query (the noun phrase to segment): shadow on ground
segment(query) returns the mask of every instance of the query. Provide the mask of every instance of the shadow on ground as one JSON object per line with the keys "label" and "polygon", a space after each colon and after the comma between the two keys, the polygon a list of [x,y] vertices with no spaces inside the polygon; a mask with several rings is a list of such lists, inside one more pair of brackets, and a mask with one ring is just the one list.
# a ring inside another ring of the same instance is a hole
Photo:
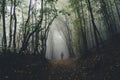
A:
{"label": "shadow on ground", "polygon": [[0,55],[0,80],[120,80],[120,41],[120,37],[117,36],[117,37],[111,39],[105,42],[104,47],[102,47],[98,50],[96,50],[92,49],[85,54],[80,57],[79,56],[77,57],[59,61],[54,60],[48,61],[50,60],[43,61],[39,58],[41,57],[37,55],[16,55],[12,54],[8,55]]}

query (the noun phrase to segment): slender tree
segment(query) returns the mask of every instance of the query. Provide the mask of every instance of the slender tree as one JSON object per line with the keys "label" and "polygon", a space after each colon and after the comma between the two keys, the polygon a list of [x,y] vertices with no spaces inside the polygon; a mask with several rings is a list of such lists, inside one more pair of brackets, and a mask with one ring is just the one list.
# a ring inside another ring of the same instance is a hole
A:
{"label": "slender tree", "polygon": [[[88,8],[88,9],[90,13],[92,22],[94,35],[95,37],[96,46],[98,49],[99,45],[99,38],[100,36],[101,41],[102,39],[96,25],[95,22],[93,13],[90,0],[87,0]],[[99,35],[99,37],[97,36]]]}
{"label": "slender tree", "polygon": [[120,21],[120,14],[117,2],[115,1],[117,0],[114,0],[115,5],[116,9],[119,19]]}
{"label": "slender tree", "polygon": [[6,11],[5,13],[6,0],[2,0],[2,15],[3,27],[3,50],[6,51],[7,45],[6,30],[6,22],[5,17]]}
{"label": "slender tree", "polygon": [[11,47],[12,39],[12,29],[13,23],[12,25],[13,17],[12,11],[13,9],[13,0],[11,0],[11,4],[10,13],[10,19],[9,32],[9,43],[8,47],[10,48]]}
{"label": "slender tree", "polygon": [[14,21],[14,27],[13,40],[13,44],[14,52],[16,52],[16,36],[17,32],[16,34],[17,28],[17,22],[16,9],[16,0],[14,0],[14,7],[13,11]]}

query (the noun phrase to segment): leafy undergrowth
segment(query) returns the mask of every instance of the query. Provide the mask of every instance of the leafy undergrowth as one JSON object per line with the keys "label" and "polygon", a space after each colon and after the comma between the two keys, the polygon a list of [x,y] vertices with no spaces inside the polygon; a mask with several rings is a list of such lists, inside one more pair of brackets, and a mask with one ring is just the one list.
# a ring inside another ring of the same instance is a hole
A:
{"label": "leafy undergrowth", "polygon": [[0,56],[0,80],[47,80],[46,77],[49,70],[49,65],[47,61],[41,61],[41,60],[39,55],[12,55],[6,56],[6,55],[4,56]]}
{"label": "leafy undergrowth", "polygon": [[104,43],[106,43],[103,47],[98,50],[95,50],[93,49],[80,57],[77,57],[64,60],[51,60],[42,61],[39,55],[1,55],[0,58],[0,80],[120,80],[120,38],[118,37],[116,38],[114,38]]}

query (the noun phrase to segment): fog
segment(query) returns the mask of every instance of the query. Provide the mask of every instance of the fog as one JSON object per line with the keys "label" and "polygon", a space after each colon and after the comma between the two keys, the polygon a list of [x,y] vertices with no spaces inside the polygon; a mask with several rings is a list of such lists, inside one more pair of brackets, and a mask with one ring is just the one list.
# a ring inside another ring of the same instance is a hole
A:
{"label": "fog", "polygon": [[59,60],[63,58],[64,59],[68,58],[69,57],[69,53],[68,48],[66,42],[65,36],[63,32],[63,30],[64,30],[66,26],[58,19],[60,18],[56,18],[50,28],[49,35],[48,33],[47,45],[46,58],[51,59],[58,59]]}

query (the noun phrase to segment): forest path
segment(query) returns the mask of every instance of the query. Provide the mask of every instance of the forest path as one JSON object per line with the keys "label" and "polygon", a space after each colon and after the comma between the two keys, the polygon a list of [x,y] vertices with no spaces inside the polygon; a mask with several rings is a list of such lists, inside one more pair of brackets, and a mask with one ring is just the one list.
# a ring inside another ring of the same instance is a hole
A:
{"label": "forest path", "polygon": [[75,80],[73,79],[78,80],[79,80],[79,78],[77,74],[75,77],[75,72],[77,72],[76,69],[77,71],[77,67],[76,62],[78,58],[77,57],[75,58],[70,58],[63,60],[50,60],[49,62],[50,66],[49,69],[50,67],[50,72],[48,78],[48,80]]}
{"label": "forest path", "polygon": [[99,48],[99,50],[95,50],[93,49],[88,53],[80,57],[81,56],[77,56],[77,58],[71,58],[63,60],[48,60],[42,61],[39,55],[22,55],[0,56],[0,80],[120,80],[120,41],[120,36],[117,37],[113,37],[112,39],[105,41],[104,42],[104,47]]}
{"label": "forest path", "polygon": [[75,57],[74,58],[70,58],[62,60],[50,60],[49,62],[52,66],[59,65],[64,66],[68,66],[69,68],[69,65],[73,65],[71,66],[75,65],[75,61],[79,58]]}
{"label": "forest path", "polygon": [[105,47],[102,47],[98,50],[91,50],[91,52],[81,57],[77,58],[71,58],[64,60],[53,60],[49,61],[50,65],[49,70],[50,68],[50,71],[48,75],[48,80],[119,80],[120,78],[119,73],[120,75],[120,37],[118,36],[117,38],[113,38],[107,41],[105,41],[104,46]]}

